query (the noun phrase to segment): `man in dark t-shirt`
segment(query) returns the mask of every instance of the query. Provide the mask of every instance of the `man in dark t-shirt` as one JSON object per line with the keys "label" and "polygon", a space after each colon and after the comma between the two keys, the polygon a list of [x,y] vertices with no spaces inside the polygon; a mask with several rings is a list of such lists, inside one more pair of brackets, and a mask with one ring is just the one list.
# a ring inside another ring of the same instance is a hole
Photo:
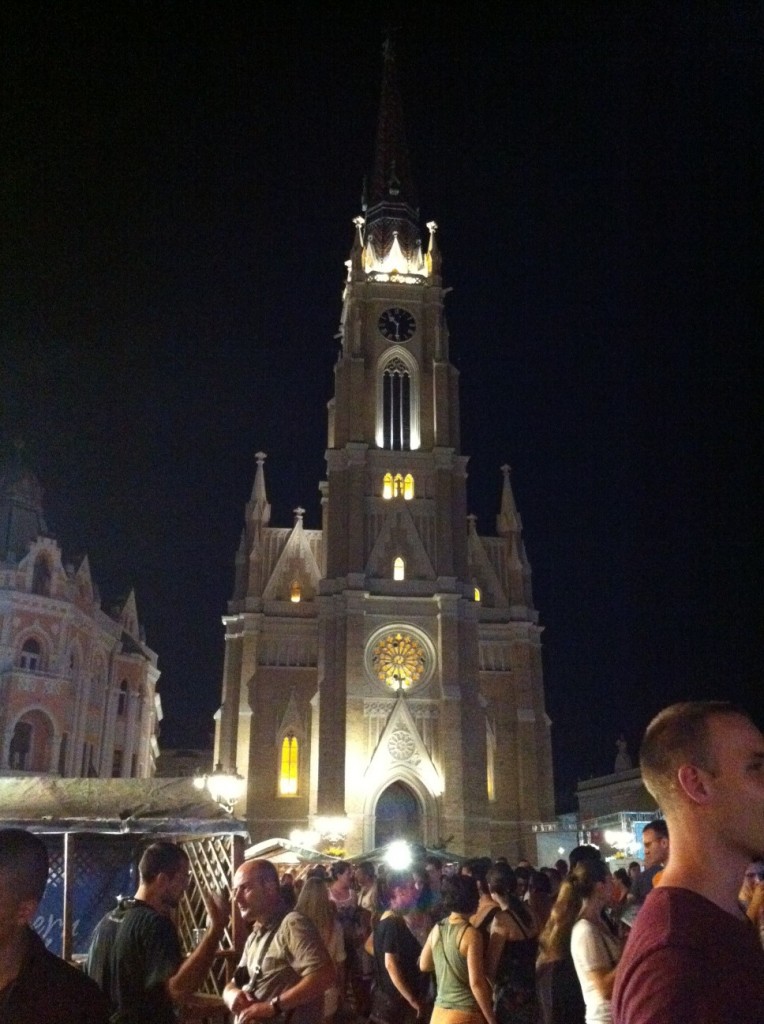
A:
{"label": "man in dark t-shirt", "polygon": [[167,983],[177,972],[183,961],[183,955],[176,929],[168,917],[159,913],[148,904],[136,899],[120,900],[119,906],[99,923],[92,937],[87,971],[109,995],[114,1006],[128,1009],[131,1017],[154,1024],[175,1024],[176,1018],[173,1000],[169,993]]}
{"label": "man in dark t-shirt", "polygon": [[643,781],[663,811],[671,834],[671,853],[665,870],[636,918],[616,973],[612,1004],[613,1024],[760,1024],[764,1017],[764,955],[755,930],[738,905],[737,895],[747,863],[764,849],[764,737],[745,712],[724,702],[688,702],[667,707],[649,725],[639,754]]}
{"label": "man in dark t-shirt", "polygon": [[140,883],[134,899],[120,900],[116,909],[105,916],[97,926],[91,939],[86,971],[107,995],[124,1024],[174,1024],[176,1018],[175,1007],[184,1004],[201,985],[210,969],[228,918],[228,911],[221,899],[203,893],[209,925],[197,948],[184,960],[178,935],[171,917],[189,883],[189,861],[185,852],[172,842],[157,842],[146,848],[139,865]]}

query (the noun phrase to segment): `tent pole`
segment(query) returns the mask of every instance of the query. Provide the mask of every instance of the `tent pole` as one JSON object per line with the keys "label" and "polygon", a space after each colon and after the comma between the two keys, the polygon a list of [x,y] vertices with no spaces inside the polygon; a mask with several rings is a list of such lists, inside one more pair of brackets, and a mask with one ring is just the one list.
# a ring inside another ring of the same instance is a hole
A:
{"label": "tent pole", "polygon": [[63,890],[62,935],[62,942],[61,957],[67,961],[71,960],[72,950],[72,880],[71,876],[74,863],[71,847],[72,838],[70,832],[64,832],[64,867]]}

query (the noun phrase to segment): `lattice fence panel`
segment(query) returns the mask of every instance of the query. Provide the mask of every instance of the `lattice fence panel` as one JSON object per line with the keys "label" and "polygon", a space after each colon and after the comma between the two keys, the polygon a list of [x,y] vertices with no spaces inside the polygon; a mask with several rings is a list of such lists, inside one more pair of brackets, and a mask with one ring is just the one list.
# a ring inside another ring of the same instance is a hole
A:
{"label": "lattice fence panel", "polygon": [[[72,954],[86,954],[93,929],[104,914],[113,907],[119,895],[132,895],[136,886],[136,841],[126,843],[122,837],[83,834],[70,836],[70,889],[72,897]],[[42,835],[50,860],[49,881],[33,925],[50,950],[60,956],[63,941],[64,844],[62,835]]]}
{"label": "lattice fence panel", "polygon": [[[241,859],[242,842],[231,835],[186,840],[182,844],[190,860],[192,882],[179,907],[177,923],[184,949],[187,953],[194,948],[196,929],[205,930],[206,912],[201,890],[215,890],[221,892],[226,900],[231,900],[233,875]],[[236,943],[232,925],[228,925],[220,944],[222,955],[218,956],[201,991],[220,995],[231,974],[237,959]]]}

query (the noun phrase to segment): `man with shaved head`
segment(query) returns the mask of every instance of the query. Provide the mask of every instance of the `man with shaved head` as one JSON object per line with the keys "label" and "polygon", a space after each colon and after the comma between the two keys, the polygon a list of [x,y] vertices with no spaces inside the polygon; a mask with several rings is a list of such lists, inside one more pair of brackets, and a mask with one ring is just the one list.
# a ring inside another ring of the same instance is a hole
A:
{"label": "man with shaved head", "polygon": [[253,925],[233,980],[225,987],[224,998],[227,1006],[236,1016],[237,1024],[277,1018],[296,1024],[320,1024],[323,1019],[323,994],[335,980],[334,966],[315,925],[301,913],[288,910],[281,897],[277,870],[270,861],[259,859],[244,861],[234,876],[233,894],[236,905],[245,923]]}

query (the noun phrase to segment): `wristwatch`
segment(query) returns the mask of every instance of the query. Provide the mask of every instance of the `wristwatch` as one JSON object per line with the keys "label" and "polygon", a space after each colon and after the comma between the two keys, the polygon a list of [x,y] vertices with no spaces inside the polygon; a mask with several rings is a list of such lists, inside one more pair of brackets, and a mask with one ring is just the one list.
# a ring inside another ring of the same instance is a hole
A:
{"label": "wristwatch", "polygon": [[270,1000],[270,1004],[274,1011],[274,1016],[278,1016],[281,1012],[280,996],[276,995]]}

